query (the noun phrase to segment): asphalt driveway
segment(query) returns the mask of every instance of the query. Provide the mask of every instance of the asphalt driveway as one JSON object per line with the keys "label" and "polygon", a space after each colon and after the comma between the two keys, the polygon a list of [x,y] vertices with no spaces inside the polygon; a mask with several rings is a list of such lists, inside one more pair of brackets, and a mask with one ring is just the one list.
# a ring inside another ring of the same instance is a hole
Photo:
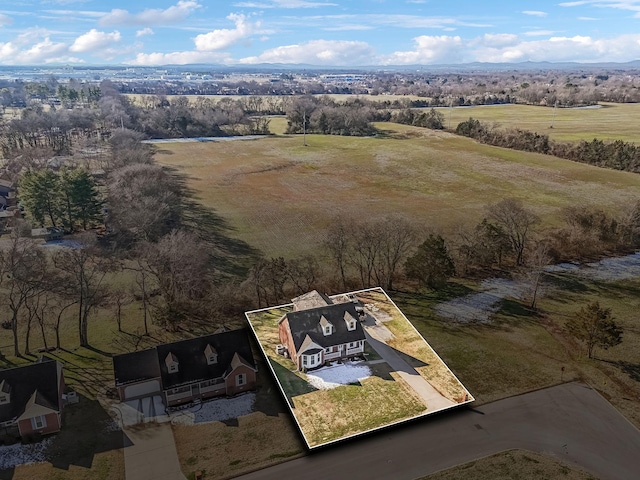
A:
{"label": "asphalt driveway", "polygon": [[640,478],[640,431],[634,426],[593,389],[583,384],[570,383],[491,403],[475,409],[465,407],[375,433],[365,438],[351,440],[285,463],[240,477],[244,480],[280,480],[284,478],[302,478],[309,480],[333,478],[366,479],[412,479],[508,449],[521,448],[552,456],[568,464],[576,465],[602,479],[630,480]]}

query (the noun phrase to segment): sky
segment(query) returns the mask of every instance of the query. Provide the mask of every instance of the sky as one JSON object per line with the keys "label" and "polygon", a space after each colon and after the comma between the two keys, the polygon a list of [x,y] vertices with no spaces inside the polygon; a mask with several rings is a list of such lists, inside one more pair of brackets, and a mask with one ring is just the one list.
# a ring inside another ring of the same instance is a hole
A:
{"label": "sky", "polygon": [[244,65],[265,63],[306,64],[321,66],[419,65],[479,62],[625,62],[640,59],[640,0],[518,1],[434,0],[128,0],[0,0],[0,65],[124,65],[211,64]]}

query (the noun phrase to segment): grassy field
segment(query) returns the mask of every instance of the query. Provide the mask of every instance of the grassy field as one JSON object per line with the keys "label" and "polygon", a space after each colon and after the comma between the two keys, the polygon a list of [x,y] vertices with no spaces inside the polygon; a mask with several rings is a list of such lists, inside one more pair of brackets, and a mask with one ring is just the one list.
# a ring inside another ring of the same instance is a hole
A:
{"label": "grassy field", "polygon": [[557,108],[554,114],[554,109],[550,107],[519,105],[502,105],[446,108],[437,108],[445,117],[445,126],[455,129],[458,124],[472,117],[479,120],[493,123],[502,128],[515,127],[548,135],[551,139],[562,141],[592,140],[596,138],[609,141],[621,140],[638,144],[640,140],[640,131],[636,127],[640,122],[640,104],[625,104],[603,103],[600,108]]}
{"label": "grassy field", "polygon": [[479,221],[485,213],[486,205],[506,197],[518,197],[543,217],[543,227],[560,224],[559,209],[567,205],[594,204],[605,209],[614,210],[640,196],[640,175],[608,170],[547,156],[492,147],[450,134],[394,124],[378,124],[387,131],[383,138],[363,138],[310,135],[304,148],[301,136],[270,138],[239,142],[162,144],[155,157],[159,163],[173,166],[190,177],[190,184],[199,194],[201,201],[229,221],[234,230],[233,234],[268,255],[290,256],[317,252],[326,228],[334,217],[377,219],[392,214],[406,217],[420,226],[452,233],[461,225],[469,226]]}

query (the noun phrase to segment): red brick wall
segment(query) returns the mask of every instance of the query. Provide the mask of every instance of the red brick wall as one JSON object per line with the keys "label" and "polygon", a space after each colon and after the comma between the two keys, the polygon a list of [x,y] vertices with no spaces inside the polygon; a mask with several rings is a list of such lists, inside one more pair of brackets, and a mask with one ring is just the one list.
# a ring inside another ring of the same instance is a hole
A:
{"label": "red brick wall", "polygon": [[[243,365],[241,365],[232,371],[225,381],[227,389],[227,395],[231,396],[246,391],[254,390],[256,386],[256,372],[252,369]],[[236,386],[236,376],[243,373],[246,374],[246,383],[241,386]]]}
{"label": "red brick wall", "polygon": [[42,429],[38,430],[34,430],[32,427],[31,419],[25,419],[18,422],[18,426],[19,430],[21,436],[23,436],[35,433],[45,434],[57,432],[60,430],[60,424],[58,414],[54,413],[50,413],[45,416],[46,426]]}
{"label": "red brick wall", "polygon": [[288,350],[292,360],[297,364],[297,358],[295,349],[295,345],[292,338],[290,334],[289,324],[288,319],[285,318],[278,326],[279,332],[279,337],[280,343],[286,346]]}

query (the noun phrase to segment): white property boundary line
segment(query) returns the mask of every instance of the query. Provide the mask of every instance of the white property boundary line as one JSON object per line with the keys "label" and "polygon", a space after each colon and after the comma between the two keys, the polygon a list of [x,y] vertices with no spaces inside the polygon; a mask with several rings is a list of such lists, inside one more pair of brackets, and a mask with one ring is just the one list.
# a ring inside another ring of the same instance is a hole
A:
{"label": "white property boundary line", "polygon": [[282,385],[260,340],[249,318],[249,314],[251,314],[288,307],[292,307],[294,303],[283,304],[245,312],[245,316],[265,358],[268,366],[279,387],[281,392],[284,396],[294,420],[305,442],[307,449],[312,450],[319,448],[377,431],[425,417],[447,410],[457,408],[475,401],[475,399],[468,390],[440,357],[388,295],[380,286],[366,289],[332,295],[328,298],[333,298],[345,295],[356,295],[359,293],[363,293],[375,291],[383,294],[422,340],[447,369],[450,373],[469,395],[470,399],[466,401],[401,420],[396,421],[374,428],[349,435],[327,442],[311,446],[293,410],[293,406],[290,403],[286,392]]}

